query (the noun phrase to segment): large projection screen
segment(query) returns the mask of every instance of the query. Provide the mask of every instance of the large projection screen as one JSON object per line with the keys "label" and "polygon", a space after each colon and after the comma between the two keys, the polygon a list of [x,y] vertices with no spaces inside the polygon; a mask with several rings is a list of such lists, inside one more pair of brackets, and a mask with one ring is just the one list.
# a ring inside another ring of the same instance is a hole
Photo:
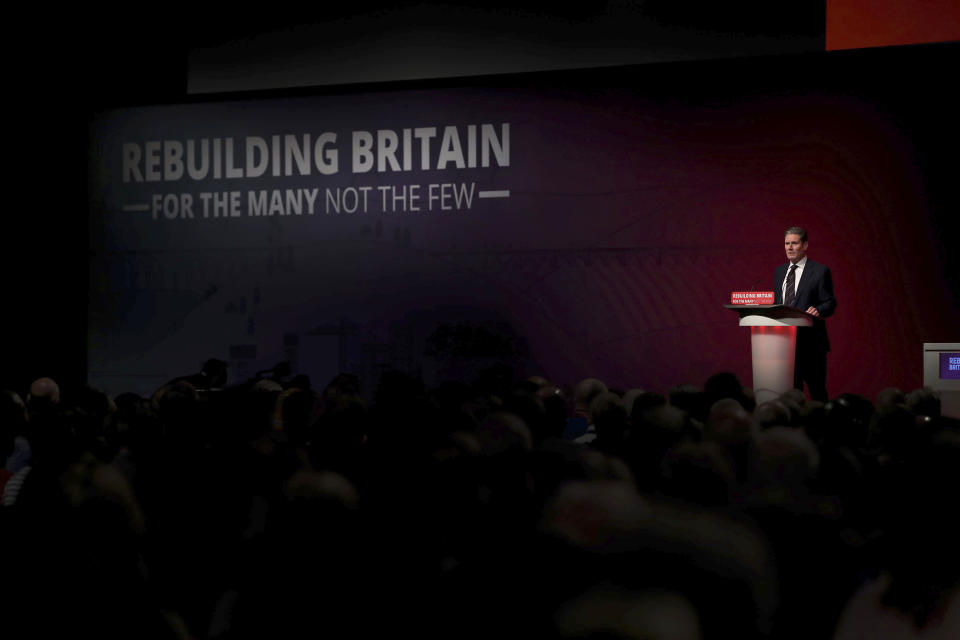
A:
{"label": "large projection screen", "polygon": [[468,379],[493,362],[507,361],[519,375],[542,374],[567,384],[591,375],[618,387],[663,390],[728,369],[750,384],[749,340],[722,306],[732,290],[771,290],[785,227],[800,223],[810,230],[810,257],[832,267],[839,307],[828,323],[832,344],[828,389],[872,393],[885,386],[918,387],[917,344],[945,338],[959,317],[946,280],[925,168],[932,157],[902,125],[901,104],[875,73],[867,90],[853,91],[835,79],[861,61],[834,55],[664,65],[406,87],[382,87],[126,108],[101,113],[91,125],[89,383],[110,392],[149,393],[174,376],[195,372],[207,357],[227,360],[232,383],[286,360],[321,386],[340,370],[358,374],[368,389],[385,369],[401,369],[421,376],[430,384],[449,377]]}

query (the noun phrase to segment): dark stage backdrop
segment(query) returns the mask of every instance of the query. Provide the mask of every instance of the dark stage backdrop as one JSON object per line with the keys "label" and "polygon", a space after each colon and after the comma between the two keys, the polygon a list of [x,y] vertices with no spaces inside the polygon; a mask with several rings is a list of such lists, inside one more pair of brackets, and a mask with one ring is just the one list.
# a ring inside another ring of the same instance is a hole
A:
{"label": "dark stage backdrop", "polygon": [[944,234],[952,229],[944,212],[958,201],[944,186],[958,138],[947,70],[955,47],[869,54],[838,53],[471,80],[469,84],[384,86],[343,91],[120,109],[99,115],[91,126],[89,382],[112,393],[128,390],[148,393],[173,376],[195,371],[209,356],[228,360],[233,382],[287,359],[321,386],[342,369],[360,374],[368,389],[388,367],[420,373],[429,384],[450,376],[470,378],[494,361],[509,361],[521,375],[541,374],[564,383],[594,375],[616,386],[661,390],[729,369],[750,383],[749,334],[723,306],[732,290],[773,289],[773,269],[783,261],[782,230],[797,223],[810,230],[809,256],[832,267],[839,307],[828,325],[834,349],[829,362],[829,390],[873,394],[883,386],[919,387],[923,341],[957,340],[960,317],[945,267]]}

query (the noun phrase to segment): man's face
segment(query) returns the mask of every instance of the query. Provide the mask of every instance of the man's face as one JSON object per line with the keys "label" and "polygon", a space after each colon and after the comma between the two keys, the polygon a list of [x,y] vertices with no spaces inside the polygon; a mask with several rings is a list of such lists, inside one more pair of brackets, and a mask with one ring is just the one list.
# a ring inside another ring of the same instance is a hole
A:
{"label": "man's face", "polygon": [[784,241],[785,249],[787,257],[793,264],[803,259],[806,253],[808,242],[801,242],[801,236],[798,234],[786,234]]}

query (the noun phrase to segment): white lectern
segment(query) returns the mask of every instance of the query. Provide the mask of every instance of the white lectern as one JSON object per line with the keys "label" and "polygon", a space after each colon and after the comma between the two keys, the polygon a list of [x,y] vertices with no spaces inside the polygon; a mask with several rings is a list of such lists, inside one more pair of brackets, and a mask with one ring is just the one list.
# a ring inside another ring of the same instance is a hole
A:
{"label": "white lectern", "polygon": [[782,305],[725,305],[725,307],[738,313],[740,317],[739,326],[750,326],[751,334],[753,385],[757,404],[774,399],[787,390],[793,388],[796,336],[797,326],[812,326],[812,316],[798,309]]}

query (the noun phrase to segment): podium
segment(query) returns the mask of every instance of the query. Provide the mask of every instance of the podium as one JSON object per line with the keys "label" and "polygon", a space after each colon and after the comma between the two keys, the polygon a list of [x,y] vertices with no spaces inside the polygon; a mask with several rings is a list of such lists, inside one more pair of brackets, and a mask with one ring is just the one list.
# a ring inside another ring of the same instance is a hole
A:
{"label": "podium", "polygon": [[766,402],[793,388],[796,339],[797,327],[807,327],[813,324],[811,315],[798,309],[782,305],[737,305],[729,304],[723,306],[738,313],[740,318],[739,325],[750,327],[751,337],[753,384],[757,403]]}

